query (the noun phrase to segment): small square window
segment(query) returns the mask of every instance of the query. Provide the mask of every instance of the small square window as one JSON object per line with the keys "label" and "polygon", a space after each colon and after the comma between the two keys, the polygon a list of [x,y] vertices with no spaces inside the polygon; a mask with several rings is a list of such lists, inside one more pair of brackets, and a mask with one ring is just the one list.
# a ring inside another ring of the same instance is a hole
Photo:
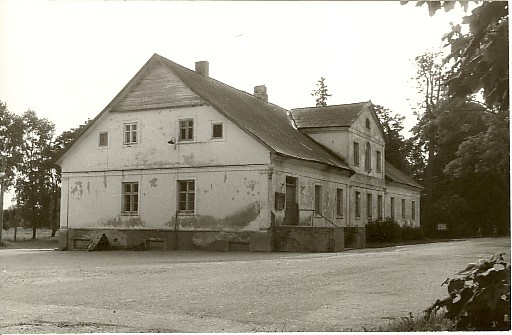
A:
{"label": "small square window", "polygon": [[99,139],[98,146],[101,147],[108,147],[108,132],[100,132],[99,135]]}
{"label": "small square window", "polygon": [[222,139],[223,137],[223,124],[221,123],[215,123],[213,124],[212,125],[212,134],[211,138],[214,139]]}

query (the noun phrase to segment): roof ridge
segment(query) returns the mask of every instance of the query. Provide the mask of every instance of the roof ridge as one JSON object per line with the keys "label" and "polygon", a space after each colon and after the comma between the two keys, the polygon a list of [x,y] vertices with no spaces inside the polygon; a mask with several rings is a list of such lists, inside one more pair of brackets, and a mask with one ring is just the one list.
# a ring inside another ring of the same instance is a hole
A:
{"label": "roof ridge", "polygon": [[325,109],[333,107],[337,107],[354,105],[365,104],[369,104],[373,103],[369,100],[367,101],[360,102],[341,104],[332,105],[322,106],[304,107],[292,108],[291,111],[301,110],[306,109]]}

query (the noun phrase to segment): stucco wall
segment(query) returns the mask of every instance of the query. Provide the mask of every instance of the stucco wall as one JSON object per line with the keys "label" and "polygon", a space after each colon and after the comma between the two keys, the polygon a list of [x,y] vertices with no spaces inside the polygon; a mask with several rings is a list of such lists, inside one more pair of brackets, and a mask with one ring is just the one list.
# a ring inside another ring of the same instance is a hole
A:
{"label": "stucco wall", "polygon": [[[270,227],[270,213],[268,203],[268,170],[263,167],[248,167],[233,168],[191,168],[118,172],[114,171],[82,174],[63,174],[61,228],[88,228],[110,227],[142,229],[215,230],[241,231],[246,230],[256,231]],[[195,180],[195,213],[179,214],[176,222],[177,196],[177,180]],[[122,182],[139,182],[139,215],[122,215]]]}
{"label": "stucco wall", "polygon": [[[267,148],[211,107],[205,106],[173,108],[145,111],[119,112],[111,112],[106,114],[65,154],[62,166],[62,172],[118,170],[124,170],[142,168],[162,168],[180,166],[207,166],[249,164],[269,164],[269,156]],[[179,142],[179,119],[194,119],[194,141],[186,142]],[[123,131],[124,124],[130,122],[137,122],[139,143],[128,145],[123,144]],[[224,139],[211,139],[212,123],[223,122]],[[109,145],[105,148],[99,147],[98,142],[100,132],[108,132]],[[175,144],[168,144],[169,140],[174,140]]]}
{"label": "stucco wall", "polygon": [[[391,217],[391,198],[394,197],[395,201],[395,220],[402,225],[407,224],[416,227],[420,227],[420,191],[412,188],[402,186],[391,182],[387,187],[385,206],[386,204],[386,213],[385,217]],[[402,218],[402,199],[405,199],[405,219]],[[413,221],[412,208],[412,201],[415,201],[415,217]]]}
{"label": "stucco wall", "polygon": [[[272,181],[274,189],[272,193],[272,205],[274,205],[275,199],[275,192],[282,193],[286,193],[286,176],[297,178],[297,195],[296,199],[299,206],[299,224],[305,226],[312,225],[316,227],[335,227],[331,222],[340,227],[347,226],[348,212],[348,199],[346,195],[348,190],[349,177],[336,169],[330,169],[316,164],[298,160],[290,159],[275,160],[275,169]],[[321,186],[322,217],[319,215],[314,215],[315,203],[315,185]],[[337,189],[342,189],[344,196],[343,205],[344,211],[342,216],[337,216]],[[274,209],[275,221],[278,225],[284,224],[285,209]]]}

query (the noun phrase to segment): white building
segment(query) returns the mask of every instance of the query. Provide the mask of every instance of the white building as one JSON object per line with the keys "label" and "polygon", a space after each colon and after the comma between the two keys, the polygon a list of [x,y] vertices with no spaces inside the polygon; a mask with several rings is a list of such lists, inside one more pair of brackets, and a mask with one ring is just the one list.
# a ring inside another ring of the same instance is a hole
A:
{"label": "white building", "polygon": [[61,249],[81,248],[105,234],[114,248],[159,247],[167,249],[196,249],[269,251],[273,250],[338,251],[348,246],[365,247],[365,223],[375,218],[393,216],[399,222],[419,226],[419,199],[421,186],[386,162],[384,156],[385,138],[371,102],[288,111],[268,102],[266,87],[257,86],[253,95],[239,90],[208,77],[208,62],[198,62],[194,71],[154,54],[113,100],[86,128],[82,134],[56,159],[62,170],[61,224],[59,243]]}

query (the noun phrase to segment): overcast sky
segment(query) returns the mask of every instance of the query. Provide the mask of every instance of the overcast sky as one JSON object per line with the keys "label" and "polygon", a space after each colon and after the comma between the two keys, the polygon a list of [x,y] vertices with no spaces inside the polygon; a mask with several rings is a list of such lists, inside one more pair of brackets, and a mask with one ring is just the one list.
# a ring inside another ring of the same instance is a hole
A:
{"label": "overcast sky", "polygon": [[327,104],[351,103],[370,100],[409,117],[409,124],[414,121],[411,108],[418,99],[414,81],[414,57],[429,49],[442,46],[441,37],[450,30],[450,21],[459,22],[463,14],[461,10],[429,16],[426,7],[417,8],[414,3],[356,1],[334,2],[50,2],[0,1],[0,100],[6,102],[10,111],[20,114],[30,108],[54,123],[58,133],[78,125],[100,112],[155,52],[193,70],[195,61],[209,60],[211,77],[252,94],[254,86],[263,84],[267,86],[270,101],[285,108],[313,106],[315,102],[311,94],[321,76],[325,77],[331,95]]}

